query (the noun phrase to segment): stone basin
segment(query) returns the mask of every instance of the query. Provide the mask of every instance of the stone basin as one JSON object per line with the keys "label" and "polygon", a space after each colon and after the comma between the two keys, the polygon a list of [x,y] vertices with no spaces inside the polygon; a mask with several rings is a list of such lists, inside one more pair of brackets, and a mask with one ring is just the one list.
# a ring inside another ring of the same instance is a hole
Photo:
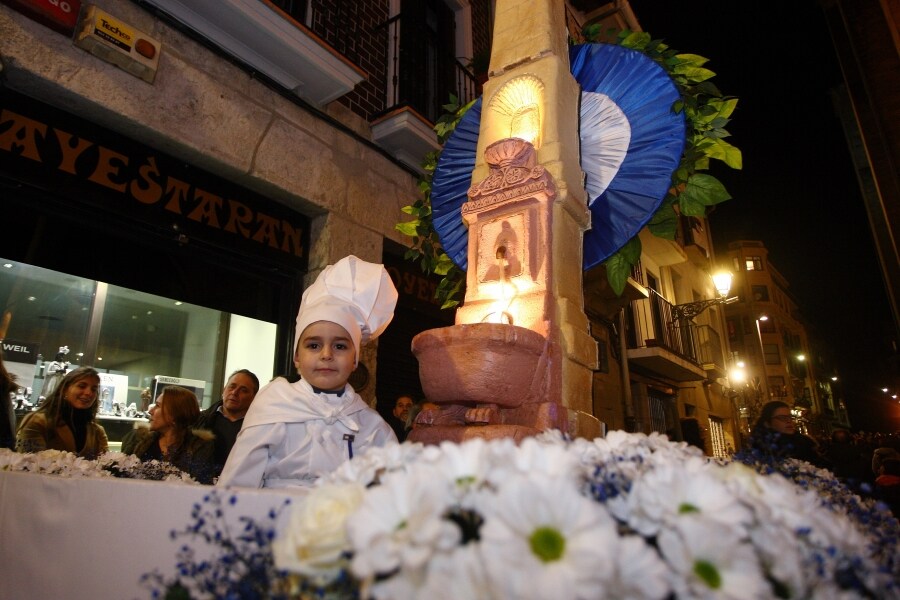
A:
{"label": "stone basin", "polygon": [[476,405],[481,404],[494,404],[506,408],[541,401],[540,392],[546,372],[545,364],[548,344],[543,336],[529,329],[507,324],[477,323],[452,326],[424,331],[412,339],[412,350],[419,363],[419,373],[424,393],[428,401],[438,404]]}

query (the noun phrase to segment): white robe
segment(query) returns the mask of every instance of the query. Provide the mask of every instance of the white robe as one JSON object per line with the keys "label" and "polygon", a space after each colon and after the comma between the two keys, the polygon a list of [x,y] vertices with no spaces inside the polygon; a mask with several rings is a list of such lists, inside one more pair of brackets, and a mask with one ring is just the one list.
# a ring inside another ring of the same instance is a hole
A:
{"label": "white robe", "polygon": [[347,384],[342,395],[315,392],[307,382],[300,380],[292,384],[283,378],[277,378],[259,391],[246,414],[243,424],[217,483],[218,486],[267,487],[311,486],[322,475],[331,472],[350,457],[350,445],[354,456],[373,446],[382,446],[389,442],[398,443],[392,428]]}

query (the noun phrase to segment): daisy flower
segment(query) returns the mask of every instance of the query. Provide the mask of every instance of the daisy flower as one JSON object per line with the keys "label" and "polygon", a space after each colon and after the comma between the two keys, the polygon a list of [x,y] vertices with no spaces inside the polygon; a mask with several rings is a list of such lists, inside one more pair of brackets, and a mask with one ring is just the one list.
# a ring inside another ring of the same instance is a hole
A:
{"label": "daisy flower", "polygon": [[771,598],[773,594],[756,557],[753,547],[740,538],[734,530],[724,528],[719,524],[696,517],[678,520],[677,527],[663,529],[656,539],[662,555],[677,575],[673,580],[674,589],[678,598],[722,599],[745,600]]}
{"label": "daisy flower", "polygon": [[560,599],[591,598],[611,579],[613,559],[611,542],[617,535],[613,521],[603,506],[579,494],[569,480],[542,475],[511,477],[498,493],[481,530],[481,552],[493,595],[498,598],[537,599],[556,598]]}
{"label": "daisy flower", "polygon": [[410,576],[410,573],[422,568],[436,553],[449,550],[457,545],[460,539],[460,529],[444,516],[449,507],[451,495],[445,480],[433,476],[428,469],[419,467],[406,472],[390,472],[382,479],[381,484],[369,489],[357,511],[348,519],[347,528],[354,554],[351,567],[355,577],[365,580],[400,570],[400,576]]}

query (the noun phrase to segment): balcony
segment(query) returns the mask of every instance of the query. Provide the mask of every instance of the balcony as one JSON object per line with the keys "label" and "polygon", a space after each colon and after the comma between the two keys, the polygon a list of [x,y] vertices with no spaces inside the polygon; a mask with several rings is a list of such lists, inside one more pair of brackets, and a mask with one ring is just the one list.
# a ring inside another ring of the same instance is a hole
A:
{"label": "balcony", "polygon": [[673,316],[673,305],[655,291],[649,290],[649,298],[632,302],[628,311],[627,335],[628,343],[628,360],[632,367],[670,380],[682,382],[714,379],[725,375],[724,358],[718,333],[708,326],[699,326],[691,322],[677,322]]}
{"label": "balcony", "polygon": [[291,16],[276,6],[256,0],[141,0],[146,4],[195,31],[213,45],[316,106],[324,105],[347,93],[366,78],[365,72]]}
{"label": "balcony", "polygon": [[400,13],[378,27],[387,32],[388,80],[386,109],[372,121],[373,138],[380,145],[411,167],[418,169],[425,154],[440,147],[432,127],[444,112],[443,106],[455,95],[463,105],[476,98],[482,92],[472,72],[446,49],[454,46],[442,43],[424,23],[418,22],[418,15]]}

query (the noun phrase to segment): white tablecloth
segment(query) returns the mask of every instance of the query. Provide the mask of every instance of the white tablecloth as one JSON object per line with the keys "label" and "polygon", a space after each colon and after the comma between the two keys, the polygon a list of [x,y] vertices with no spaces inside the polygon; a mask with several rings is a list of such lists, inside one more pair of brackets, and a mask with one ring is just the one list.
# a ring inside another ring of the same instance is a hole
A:
{"label": "white tablecloth", "polygon": [[[192,523],[191,509],[216,487],[121,479],[71,479],[48,475],[14,472],[0,472],[0,600],[42,600],[71,599],[109,600],[148,599],[151,592],[139,584],[142,574],[157,570],[168,578],[175,573],[176,551],[187,542],[202,556],[206,553],[202,542],[170,538],[170,530],[181,530]],[[282,490],[225,490],[223,494],[237,496],[236,504],[226,506],[225,520],[236,529],[240,515],[260,520],[272,509],[280,507],[291,494]],[[276,527],[282,527],[288,518],[288,511],[282,511]]]}

